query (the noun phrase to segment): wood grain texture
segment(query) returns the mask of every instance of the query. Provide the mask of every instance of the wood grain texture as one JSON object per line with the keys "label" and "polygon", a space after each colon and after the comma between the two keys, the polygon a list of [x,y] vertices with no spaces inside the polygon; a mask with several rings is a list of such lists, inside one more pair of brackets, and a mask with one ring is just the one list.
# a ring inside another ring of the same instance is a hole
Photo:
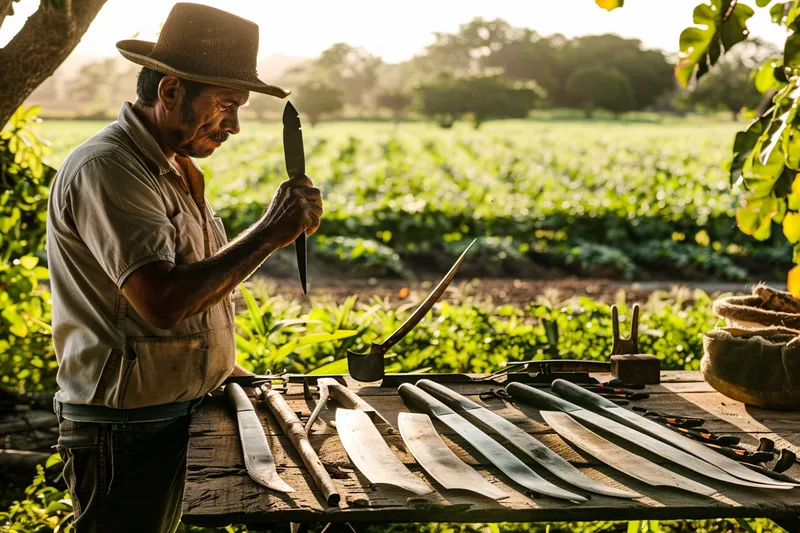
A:
{"label": "wood grain texture", "polygon": [[[582,492],[558,479],[528,458],[508,448],[549,481],[590,498],[587,503],[575,504],[527,492],[508,478],[455,433],[436,421],[437,430],[455,454],[495,485],[513,496],[498,502],[469,493],[445,490],[416,463],[397,431],[397,413],[407,410],[394,389],[383,389],[349,380],[349,386],[384,416],[392,426],[376,424],[390,448],[408,468],[437,491],[432,495],[420,497],[393,487],[371,485],[354,467],[341,445],[334,424],[336,403],[323,410],[308,438],[324,464],[331,469],[333,480],[343,497],[338,506],[329,508],[303,463],[265,404],[256,406],[281,476],[298,492],[280,495],[255,483],[247,476],[236,427],[218,392],[208,398],[194,414],[190,430],[183,521],[197,526],[219,526],[238,522],[257,528],[259,524],[326,522],[512,522],[759,517],[792,517],[800,515],[800,490],[762,490],[730,486],[699,476],[640,450],[630,450],[719,491],[712,499],[673,489],[651,487],[609,467],[569,445],[550,429],[535,411],[523,410],[500,398],[482,400],[479,395],[497,386],[470,384],[455,385],[451,388],[512,421],[592,478],[612,486],[636,491],[644,496],[630,501]],[[738,435],[745,446],[757,446],[761,436],[773,439],[778,449],[786,447],[800,455],[800,412],[783,412],[752,408],[726,398],[707,386],[698,372],[662,372],[662,384],[645,388],[651,397],[631,404],[678,415],[705,418],[705,427],[717,433]],[[291,383],[285,401],[302,420],[309,417],[315,402],[304,398],[302,384]],[[800,480],[800,465],[795,464],[786,474]]]}

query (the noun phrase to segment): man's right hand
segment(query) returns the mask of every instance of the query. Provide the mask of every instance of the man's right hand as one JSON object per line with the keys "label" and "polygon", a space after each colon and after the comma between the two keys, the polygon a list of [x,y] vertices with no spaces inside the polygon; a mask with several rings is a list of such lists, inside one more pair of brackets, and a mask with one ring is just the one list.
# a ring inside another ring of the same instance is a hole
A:
{"label": "man's right hand", "polygon": [[291,244],[304,232],[308,235],[312,234],[318,229],[323,211],[321,193],[319,189],[314,187],[312,182],[306,175],[298,175],[284,182],[279,186],[259,224],[277,248],[282,248]]}

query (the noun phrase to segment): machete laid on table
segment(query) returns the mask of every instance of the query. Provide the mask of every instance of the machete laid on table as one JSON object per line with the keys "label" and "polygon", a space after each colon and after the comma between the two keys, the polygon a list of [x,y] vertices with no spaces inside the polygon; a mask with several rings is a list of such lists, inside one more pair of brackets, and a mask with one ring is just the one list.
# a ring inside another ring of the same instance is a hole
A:
{"label": "machete laid on table", "polygon": [[630,411],[617,406],[598,395],[562,380],[557,380],[553,382],[552,390],[560,396],[577,405],[603,416],[608,420],[613,420],[628,427],[649,435],[707,462],[731,476],[754,483],[787,488],[800,485],[793,485],[782,483],[758,473],[727,457],[723,456],[699,442],[679,434],[657,423]]}
{"label": "machete laid on table", "polygon": [[341,497],[334,483],[308,439],[302,424],[297,416],[287,403],[282,394],[273,390],[263,390],[257,389],[258,396],[264,400],[279,423],[284,433],[292,443],[317,486],[323,494],[328,506],[338,506]]}
{"label": "machete laid on table", "polygon": [[546,411],[562,411],[583,424],[605,431],[685,468],[715,480],[742,486],[767,489],[791,489],[794,485],[771,480],[769,484],[755,483],[737,478],[709,463],[697,457],[657,439],[583,408],[557,396],[520,383],[513,383],[506,386],[506,391],[516,402]]}
{"label": "machete laid on table", "polygon": [[448,406],[462,412],[471,420],[490,428],[505,439],[516,448],[561,479],[577,487],[588,491],[613,497],[628,498],[636,498],[642,496],[637,493],[613,488],[587,477],[560,456],[516,425],[499,415],[438,383],[423,379],[418,382],[417,386]]}
{"label": "machete laid on table", "polygon": [[470,491],[495,500],[509,498],[509,494],[498,488],[481,476],[478,472],[458,458],[449,448],[438,434],[428,414],[401,412],[398,415],[398,425],[401,436],[414,457],[427,473],[446,489]]}
{"label": "machete laid on table", "polygon": [[247,473],[253,480],[262,485],[273,490],[283,492],[294,492],[295,490],[281,479],[277,473],[275,463],[263,428],[250,399],[239,385],[235,383],[231,383],[225,386],[225,395],[231,410],[237,421],[240,439]]}
{"label": "machete laid on table", "polygon": [[365,412],[373,422],[383,422],[390,426],[389,422],[378,413],[373,407],[344,385],[332,378],[318,378],[317,383],[319,394],[319,398],[313,411],[306,422],[305,427],[306,432],[311,430],[322,409],[325,407],[330,397],[340,405],[345,408],[359,410]]}
{"label": "machete laid on table", "polygon": [[370,419],[366,412],[360,410],[337,408],[335,418],[338,435],[347,454],[361,473],[373,484],[386,484],[399,487],[419,495],[431,494],[433,491],[426,483],[411,472],[397,457],[392,451]]}
{"label": "machete laid on table", "polygon": [[456,261],[446,275],[406,321],[402,324],[385,340],[379,344],[372,343],[369,353],[363,354],[347,350],[348,370],[353,379],[364,382],[374,382],[382,379],[385,373],[384,366],[384,356],[389,349],[403,338],[407,333],[413,329],[416,325],[441,297],[454,277],[465,256],[477,240],[473,240]]}
{"label": "machete laid on table", "polygon": [[545,422],[559,435],[596,459],[625,474],[652,486],[663,486],[672,487],[705,496],[711,496],[715,494],[716,490],[673,472],[625,449],[607,440],[588,429],[564,412],[542,410],[540,413]]}
{"label": "machete laid on table", "polygon": [[[285,161],[287,173],[290,179],[296,176],[305,174],[305,161],[301,125],[298,113],[290,101],[286,103],[282,119]],[[295,242],[295,247],[300,279],[304,295],[307,294],[307,252],[306,235],[303,231]]]}
{"label": "machete laid on table", "polygon": [[399,388],[399,393],[407,407],[427,414],[436,418],[456,432],[482,455],[515,482],[536,493],[576,502],[586,502],[587,498],[563,489],[551,483],[540,476],[503,446],[441,402],[417,386],[409,384],[402,384]]}

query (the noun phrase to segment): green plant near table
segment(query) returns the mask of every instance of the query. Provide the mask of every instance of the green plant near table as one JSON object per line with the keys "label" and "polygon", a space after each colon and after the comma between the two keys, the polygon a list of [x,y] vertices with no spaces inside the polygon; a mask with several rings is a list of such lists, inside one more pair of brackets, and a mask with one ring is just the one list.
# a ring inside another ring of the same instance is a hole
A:
{"label": "green plant near table", "polygon": [[38,283],[48,277],[47,269],[37,265],[44,254],[46,208],[50,185],[56,171],[43,163],[42,158],[47,152],[47,145],[38,139],[31,128],[38,122],[38,106],[27,109],[20,107],[0,134],[0,242],[0,385],[21,388],[29,391],[54,388],[57,364],[50,337],[50,293]]}

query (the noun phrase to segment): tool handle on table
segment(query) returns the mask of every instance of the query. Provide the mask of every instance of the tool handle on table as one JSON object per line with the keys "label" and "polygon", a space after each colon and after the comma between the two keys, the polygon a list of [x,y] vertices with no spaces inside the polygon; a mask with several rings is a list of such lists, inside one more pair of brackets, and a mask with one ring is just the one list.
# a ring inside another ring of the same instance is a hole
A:
{"label": "tool handle on table", "polygon": [[399,394],[408,408],[414,410],[426,413],[430,415],[439,416],[456,413],[446,405],[418,387],[408,383],[403,383],[398,389]]}
{"label": "tool handle on table", "polygon": [[505,387],[506,392],[517,402],[536,408],[540,410],[569,412],[579,409],[579,407],[559,397],[519,382],[514,382]]}
{"label": "tool handle on table", "polygon": [[452,408],[458,408],[466,410],[480,408],[481,406],[441,384],[428,379],[420,379],[415,385],[435,398]]}
{"label": "tool handle on table", "polygon": [[551,386],[551,390],[566,400],[582,407],[592,410],[599,408],[617,407],[614,403],[593,392],[586,390],[579,386],[562,379],[555,379]]}
{"label": "tool handle on table", "polygon": [[321,387],[323,382],[328,388],[328,392],[331,397],[344,408],[370,411],[374,409],[354,392],[334,379],[332,378],[320,378],[317,385]]}
{"label": "tool handle on table", "polygon": [[225,386],[225,395],[229,403],[230,408],[236,412],[247,411],[253,411],[255,410],[249,398],[240,385],[234,383],[230,383]]}
{"label": "tool handle on table", "polygon": [[282,395],[275,391],[270,391],[265,395],[265,400],[274,416],[275,416],[284,432],[291,442],[303,461],[317,486],[322,492],[328,505],[335,506],[339,504],[341,497],[333,481],[309,441],[303,425],[297,416],[287,403]]}

